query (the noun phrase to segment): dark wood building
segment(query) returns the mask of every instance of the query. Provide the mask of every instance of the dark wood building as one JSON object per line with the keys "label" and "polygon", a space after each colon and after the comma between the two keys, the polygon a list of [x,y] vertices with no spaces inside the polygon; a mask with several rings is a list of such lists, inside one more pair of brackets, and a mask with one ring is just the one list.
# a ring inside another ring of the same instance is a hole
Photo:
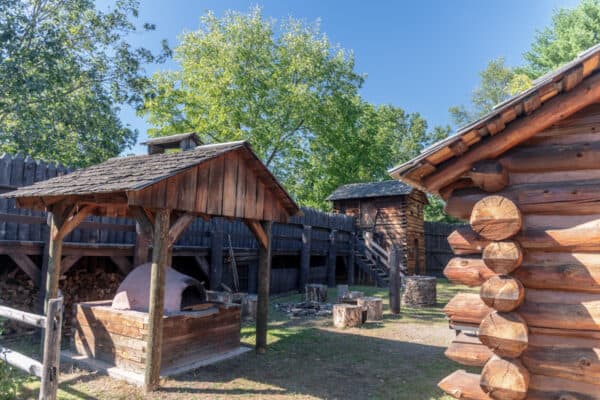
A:
{"label": "dark wood building", "polygon": [[334,212],[341,213],[355,217],[359,234],[371,234],[375,242],[388,251],[393,247],[401,249],[405,258],[404,263],[409,274],[426,274],[423,208],[427,203],[427,198],[423,192],[401,182],[391,180],[374,183],[357,183],[344,185],[336,189],[327,199],[333,203]]}

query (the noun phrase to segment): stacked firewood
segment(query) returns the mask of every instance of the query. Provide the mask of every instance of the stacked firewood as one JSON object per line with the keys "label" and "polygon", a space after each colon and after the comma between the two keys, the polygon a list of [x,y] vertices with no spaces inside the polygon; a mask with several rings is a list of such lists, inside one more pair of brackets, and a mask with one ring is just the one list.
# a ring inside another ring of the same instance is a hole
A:
{"label": "stacked firewood", "polygon": [[[70,335],[73,313],[73,304],[80,302],[112,299],[124,277],[121,273],[114,272],[114,267],[107,262],[106,264],[92,258],[84,259],[60,278],[60,289],[64,297],[64,314],[63,319],[64,323],[63,330],[64,335]],[[32,312],[37,312],[38,288],[34,287],[33,282],[19,269],[14,275],[14,279],[7,276],[0,279],[0,303],[17,309]],[[31,328],[24,324],[12,321],[5,322],[4,335],[13,335],[31,331]]]}
{"label": "stacked firewood", "polygon": [[453,232],[448,239],[456,255],[482,254],[480,259],[458,257],[450,261],[444,272],[451,281],[471,286],[480,286],[480,294],[459,294],[446,305],[445,311],[452,325],[463,332],[456,337],[446,352],[449,358],[464,365],[483,367],[480,375],[458,371],[442,380],[439,385],[444,391],[456,398],[481,400],[496,399],[600,399],[600,321],[600,285],[595,275],[598,265],[596,254],[571,252],[578,243],[593,243],[585,238],[586,232],[597,235],[597,227],[587,230],[581,225],[571,229],[573,216],[560,227],[561,217],[522,214],[514,202],[503,196],[486,196],[474,205],[470,214],[471,229],[463,229]]}

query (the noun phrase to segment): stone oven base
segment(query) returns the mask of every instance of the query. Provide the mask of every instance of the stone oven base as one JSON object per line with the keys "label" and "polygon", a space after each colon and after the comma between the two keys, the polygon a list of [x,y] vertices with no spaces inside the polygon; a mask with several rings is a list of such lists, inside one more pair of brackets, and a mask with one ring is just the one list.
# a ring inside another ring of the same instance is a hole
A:
{"label": "stone oven base", "polygon": [[[140,375],[143,379],[146,356],[146,341],[148,337],[148,314],[144,312],[111,309],[111,301],[84,302],[76,305],[75,316],[73,327],[73,346],[76,352],[97,364],[91,368],[99,368],[101,364],[108,374],[116,374],[114,367],[124,373],[121,378],[135,382],[138,378],[126,379],[130,376]],[[163,344],[161,360],[161,376],[177,374],[238,354],[240,350],[240,306],[232,304],[207,304],[205,309],[198,311],[183,311],[165,315],[163,323]]]}

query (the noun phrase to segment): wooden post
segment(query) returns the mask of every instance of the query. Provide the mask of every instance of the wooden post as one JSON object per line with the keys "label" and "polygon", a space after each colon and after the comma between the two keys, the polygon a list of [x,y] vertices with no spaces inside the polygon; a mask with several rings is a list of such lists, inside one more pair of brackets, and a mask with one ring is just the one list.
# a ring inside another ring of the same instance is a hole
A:
{"label": "wooden post", "polygon": [[258,268],[257,261],[254,259],[249,263],[248,268],[248,293],[256,294],[257,293],[258,281]]}
{"label": "wooden post", "polygon": [[149,258],[149,247],[151,239],[145,233],[138,222],[136,222],[136,240],[134,254],[134,267],[147,263]]}
{"label": "wooden post", "polygon": [[[42,264],[40,282],[39,290],[38,295],[38,310],[39,314],[44,314],[45,307],[46,293],[46,284],[48,268],[48,264],[50,243],[50,230],[49,228],[51,219],[48,213],[47,224],[41,226],[41,234],[44,244],[42,256]],[[42,339],[43,337],[43,331],[42,333]]]}
{"label": "wooden post", "polygon": [[258,295],[257,306],[256,329],[256,352],[263,355],[266,351],[267,341],[268,313],[270,282],[272,230],[272,221],[264,221],[261,224],[267,238],[266,246],[261,245],[259,240],[258,282]]}
{"label": "wooden post", "polygon": [[211,247],[210,251],[211,257],[210,282],[209,286],[211,290],[219,290],[222,281],[223,269],[223,219],[214,217],[211,220]]}
{"label": "wooden post", "polygon": [[400,269],[401,257],[401,253],[399,249],[395,247],[392,247],[389,260],[390,264],[389,289],[389,295],[390,309],[393,314],[400,314],[400,302],[401,298],[400,296],[401,282]]}
{"label": "wooden post", "polygon": [[170,210],[162,209],[156,213],[154,229],[149,305],[149,333],[146,346],[147,354],[145,369],[144,390],[147,393],[158,388],[160,376],[162,341],[164,305],[164,297],[169,237],[168,237],[170,222]]}
{"label": "wooden post", "polygon": [[301,294],[309,281],[310,275],[310,268],[311,246],[311,233],[312,227],[304,224],[302,234],[302,244],[300,262],[299,285],[298,289]]}
{"label": "wooden post", "polygon": [[48,310],[48,303],[50,299],[58,297],[58,291],[62,254],[63,237],[57,235],[63,224],[63,213],[66,209],[60,205],[51,209],[48,215],[49,234],[47,262],[45,282],[44,315]]}
{"label": "wooden post", "polygon": [[329,287],[335,287],[336,264],[337,256],[336,241],[337,231],[333,229],[330,233],[329,238],[328,258],[327,267],[327,283]]}
{"label": "wooden post", "polygon": [[347,267],[348,281],[348,285],[350,286],[354,285],[355,265],[355,243],[356,233],[352,232],[350,235],[350,253],[347,259]]}
{"label": "wooden post", "polygon": [[61,330],[62,326],[63,304],[63,297],[50,299],[47,306],[46,322],[45,329],[43,359],[43,373],[41,379],[41,383],[39,397],[40,400],[55,400],[57,396],[60,356]]}

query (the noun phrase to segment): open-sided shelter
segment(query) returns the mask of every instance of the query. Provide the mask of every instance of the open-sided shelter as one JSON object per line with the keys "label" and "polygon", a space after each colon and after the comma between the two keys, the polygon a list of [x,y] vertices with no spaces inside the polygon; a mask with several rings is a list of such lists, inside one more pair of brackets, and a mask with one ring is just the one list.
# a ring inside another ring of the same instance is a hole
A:
{"label": "open-sided shelter", "polygon": [[[145,373],[145,388],[150,391],[158,386],[163,328],[165,278],[166,268],[170,265],[171,249],[176,240],[195,218],[218,216],[243,219],[259,242],[258,292],[256,345],[258,353],[266,350],[266,340],[272,221],[283,222],[300,211],[298,206],[255,154],[246,141],[235,142],[200,146],[186,151],[161,153],[139,156],[113,158],[103,163],[31,185],[3,195],[16,198],[17,206],[50,212],[50,232],[46,268],[46,299],[57,297],[60,272],[60,264],[63,238],[89,215],[124,216],[135,218],[140,228],[140,234],[152,248],[149,319]],[[144,263],[148,251],[137,256],[138,263]]]}
{"label": "open-sided shelter", "polygon": [[399,181],[389,180],[384,182],[356,183],[344,185],[337,188],[327,199],[332,202],[334,212],[341,213],[355,217],[358,233],[371,233],[376,242],[388,251],[392,248],[401,249],[403,256],[402,262],[409,274],[426,274],[423,207],[427,204],[427,198],[423,192]]}
{"label": "open-sided shelter", "polygon": [[461,364],[483,367],[480,375],[457,371],[438,384],[449,394],[462,399],[600,399],[600,46],[595,46],[563,67],[535,81],[532,88],[496,106],[492,112],[428,149],[414,159],[391,170],[392,177],[441,196],[447,201],[446,211],[453,216],[469,220],[471,228],[454,231],[448,239],[457,257],[448,264],[444,273],[452,281],[480,288],[480,294],[458,294],[444,308],[452,326],[461,332],[446,351],[447,356]]}

